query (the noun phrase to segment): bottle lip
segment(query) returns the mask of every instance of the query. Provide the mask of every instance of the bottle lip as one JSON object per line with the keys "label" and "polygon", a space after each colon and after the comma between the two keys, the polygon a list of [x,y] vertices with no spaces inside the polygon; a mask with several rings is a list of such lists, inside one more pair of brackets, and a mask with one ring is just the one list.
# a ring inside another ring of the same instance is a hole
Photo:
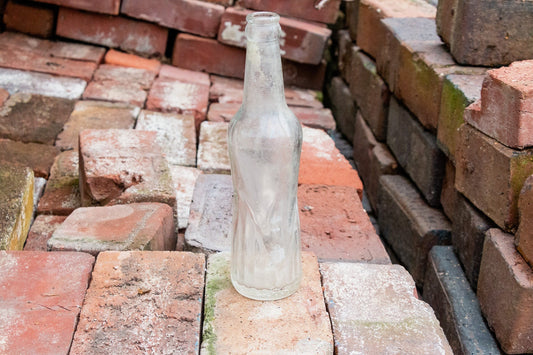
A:
{"label": "bottle lip", "polygon": [[252,24],[255,26],[265,26],[279,24],[279,22],[280,16],[273,12],[269,12],[264,11],[260,12],[254,12],[250,14],[247,15],[246,20],[248,24]]}

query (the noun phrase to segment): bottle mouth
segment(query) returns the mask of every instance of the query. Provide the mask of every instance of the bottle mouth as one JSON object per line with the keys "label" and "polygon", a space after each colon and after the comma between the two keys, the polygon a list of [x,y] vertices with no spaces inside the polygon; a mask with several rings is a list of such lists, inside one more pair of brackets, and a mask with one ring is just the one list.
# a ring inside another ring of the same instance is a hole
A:
{"label": "bottle mouth", "polygon": [[246,16],[247,24],[245,30],[247,41],[260,42],[270,42],[279,40],[281,29],[279,23],[280,17],[278,14],[271,12],[254,12]]}
{"label": "bottle mouth", "polygon": [[273,25],[278,24],[280,19],[279,15],[273,12],[255,12],[250,14],[246,16],[247,24],[252,24],[256,26],[260,26]]}

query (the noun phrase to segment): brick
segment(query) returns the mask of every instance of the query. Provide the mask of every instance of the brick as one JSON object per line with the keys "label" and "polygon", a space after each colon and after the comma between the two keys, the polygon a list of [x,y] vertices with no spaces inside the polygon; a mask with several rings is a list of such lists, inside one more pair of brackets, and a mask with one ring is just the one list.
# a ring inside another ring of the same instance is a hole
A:
{"label": "brick", "polygon": [[33,200],[33,209],[32,224],[37,210],[37,206],[43,194],[47,180],[41,177],[38,177],[34,178]]}
{"label": "brick", "polygon": [[353,46],[348,50],[352,52],[348,55],[350,61],[345,64],[349,66],[348,70],[347,80],[352,97],[362,115],[366,120],[377,140],[384,141],[386,137],[387,123],[387,117],[390,95],[387,85],[385,83],[377,73],[375,62],[369,57],[359,50],[357,46]]}
{"label": "brick", "polygon": [[112,49],[111,49],[105,54],[104,61],[105,64],[127,67],[131,67],[135,68],[148,70],[153,72],[158,73],[161,67],[161,62],[156,59],[149,59],[145,58],[132,54],[122,52]]}
{"label": "brick", "polygon": [[24,251],[47,251],[47,243],[53,233],[61,224],[66,218],[66,216],[42,215],[38,215],[35,219],[28,234],[24,247]]}
{"label": "brick", "polygon": [[286,86],[294,85],[301,88],[305,88],[313,90],[322,90],[324,83],[327,65],[325,60],[323,60],[317,65],[298,63],[283,59],[282,64],[284,81]]}
{"label": "brick", "polygon": [[378,142],[364,119],[359,112],[356,119],[353,152],[353,156],[357,166],[357,170],[363,180],[365,192],[373,210],[377,211],[378,205],[379,178],[383,175],[393,175],[399,173],[399,166],[391,152],[385,144]]}
{"label": "brick", "polygon": [[84,91],[86,86],[86,82],[78,78],[58,77],[52,75],[18,70],[0,68],[0,86],[4,88],[11,94],[20,92],[57,97],[68,99],[76,99],[80,98]]}
{"label": "brick", "polygon": [[163,64],[160,69],[159,76],[160,78],[164,78],[177,80],[182,82],[191,83],[208,86],[212,85],[211,84],[210,78],[209,74],[197,71],[193,71],[180,68],[171,65]]}
{"label": "brick", "polygon": [[350,53],[353,46],[353,41],[347,29],[337,31],[335,38],[336,44],[337,58],[337,64],[340,75],[344,80],[347,80],[349,72],[349,67]]}
{"label": "brick", "polygon": [[82,10],[86,10],[92,12],[102,13],[114,15],[118,15],[120,6],[120,0],[101,0],[93,1],[89,2],[81,0],[40,0],[38,1],[56,5],[63,6],[70,8],[74,8]]}
{"label": "brick", "polygon": [[156,142],[156,132],[133,130],[108,129],[110,130],[85,130],[80,133],[80,187],[83,206],[116,204],[138,202],[159,202],[168,204],[175,209],[176,197],[171,176],[167,162]]}
{"label": "brick", "polygon": [[342,186],[307,185],[303,184],[298,187],[298,197],[300,212],[301,238],[302,250],[311,251],[322,261],[326,260],[390,264],[390,259],[362,205],[355,188]]}
{"label": "brick", "polygon": [[348,86],[341,77],[334,77],[325,88],[331,105],[331,109],[334,116],[340,132],[346,137],[349,142],[353,143],[355,126],[355,119],[358,107],[356,102],[352,99],[350,91]]}
{"label": "brick", "polygon": [[424,298],[432,307],[455,354],[499,354],[500,350],[485,322],[481,313],[480,305],[465,276],[458,260],[450,246],[436,246],[430,251],[424,285]]}
{"label": "brick", "polygon": [[533,220],[531,216],[533,212],[532,208],[533,202],[533,177],[529,176],[525,181],[520,193],[519,200],[519,224],[515,239],[515,242],[517,249],[525,260],[533,266],[533,237],[531,224]]}
{"label": "brick", "polygon": [[533,80],[533,60],[512,63],[510,66],[488,71],[482,87],[480,109],[477,113],[473,110],[465,113],[465,121],[484,133],[509,147],[520,149],[533,146],[533,140],[532,136],[533,130],[533,88],[531,84]]}
{"label": "brick", "polygon": [[186,115],[170,113],[165,113],[143,110],[138,118],[135,129],[140,130],[157,132],[156,142],[160,145],[169,165],[173,165],[196,166],[196,138],[195,121],[193,115]]}
{"label": "brick", "polygon": [[61,252],[55,253],[25,251],[27,252],[0,252],[0,292],[2,320],[0,324],[2,331],[2,343],[0,350],[5,353],[68,354],[74,331],[75,331],[79,314],[89,282],[94,261],[94,257],[84,253]]}
{"label": "brick", "polygon": [[165,204],[157,203],[131,203],[126,205],[78,208],[69,215],[66,219],[53,233],[47,244],[49,250],[58,251],[81,251],[96,255],[102,251],[113,250],[123,251],[128,250],[175,250],[176,240],[174,220],[172,208]]}
{"label": "brick", "polygon": [[207,121],[201,123],[197,160],[197,167],[207,173],[224,174],[230,174],[230,166],[227,143],[228,127],[228,123],[222,122],[211,122]]}
{"label": "brick", "polygon": [[77,151],[67,151],[59,154],[55,159],[50,172],[50,176],[43,195],[39,202],[37,210],[38,214],[68,215],[81,206],[79,182],[79,160]]}
{"label": "brick", "polygon": [[363,185],[357,173],[352,167],[348,161],[335,146],[333,139],[327,135],[324,131],[307,127],[303,127],[303,135],[302,150],[300,162],[299,179],[299,184],[310,184],[340,186],[349,186],[357,189],[360,198],[362,198]]}
{"label": "brick", "polygon": [[[242,296],[232,287],[230,279],[230,253],[220,253],[209,256],[207,269],[202,344],[200,354],[229,353],[304,353],[333,354],[334,345],[330,325],[323,298],[317,259],[314,255],[307,253],[302,254],[303,277],[300,288],[290,297],[275,301],[255,301]],[[285,322],[288,317],[292,322]]]}
{"label": "brick", "polygon": [[202,174],[197,179],[192,198],[192,202],[190,207],[189,224],[185,233],[185,249],[196,252],[211,253],[231,250],[231,241],[229,237],[229,232],[232,221],[232,201],[233,187],[230,175],[214,174]]}
{"label": "brick", "polygon": [[461,197],[460,193],[455,189],[455,166],[451,161],[447,159],[446,161],[444,174],[441,191],[440,200],[443,211],[446,216],[452,221],[454,215],[457,202]]}
{"label": "brick", "polygon": [[55,157],[60,153],[55,147],[48,145],[33,143],[25,143],[4,139],[0,139],[0,165],[11,164],[24,167],[25,166],[29,167],[33,170],[35,177],[41,177],[48,178],[49,173]]}
{"label": "brick", "polygon": [[373,265],[354,263],[327,262],[319,264],[324,287],[324,296],[331,319],[335,342],[336,352],[341,353],[383,354],[390,352],[409,354],[454,354],[430,306],[416,297],[416,289],[412,278],[404,268],[398,265]]}
{"label": "brick", "polygon": [[455,162],[455,154],[458,142],[458,130],[464,122],[463,115],[466,107],[480,98],[481,92],[481,88],[484,75],[448,74],[443,80],[437,132],[437,143],[439,147],[447,156],[453,162]]}
{"label": "brick", "polygon": [[436,144],[435,136],[425,130],[411,114],[408,110],[403,107],[393,98],[390,105],[389,112],[387,134],[387,144],[399,163],[405,170],[419,189],[429,205],[435,207],[440,205],[440,196],[445,165],[445,157]]}
{"label": "brick", "polygon": [[[327,41],[331,35],[331,30],[324,26],[294,19],[285,17],[281,17],[279,23],[281,28],[280,47],[282,57],[301,63],[315,64],[319,64],[322,60]],[[246,16],[254,11],[238,8],[228,7],[225,11],[221,19],[221,25],[218,31],[218,40],[222,43],[239,47],[245,48],[246,44],[246,37],[244,31],[246,23]]]}
{"label": "brick", "polygon": [[8,91],[4,89],[0,88],[0,107],[2,106],[9,97],[10,95]]}
{"label": "brick", "polygon": [[33,4],[20,3],[13,1],[8,1],[4,10],[4,14],[3,18],[6,29],[21,32],[40,37],[51,37],[54,31],[55,15],[55,10],[51,7]]}
{"label": "brick", "polygon": [[113,48],[119,48],[127,52],[131,51],[137,53],[147,55],[163,55],[165,52],[168,34],[168,30],[153,24],[138,21],[122,17],[114,17],[93,13],[83,12],[61,7],[59,10],[56,34],[63,37]]}
{"label": "brick", "polygon": [[340,5],[340,0],[329,1],[322,3],[318,3],[312,0],[305,0],[297,3],[293,3],[281,0],[239,0],[238,4],[244,7],[256,10],[276,12],[282,15],[320,22],[334,24],[337,18]]}
{"label": "brick", "polygon": [[218,31],[221,17],[224,12],[224,7],[220,5],[194,0],[168,1],[159,0],[148,3],[141,0],[122,0],[121,13],[136,18],[157,23],[162,26],[176,29],[185,32],[191,33],[205,37],[215,37]]}
{"label": "brick", "polygon": [[33,191],[34,179],[32,171],[29,168],[17,167],[3,163],[0,167],[0,228],[0,250],[22,250],[30,227],[33,210]]}
{"label": "brick", "polygon": [[[70,77],[80,78],[84,80],[90,80],[96,68],[96,64],[89,61],[78,60],[75,58],[55,57],[51,50],[36,49],[26,45],[23,41],[18,40],[27,36],[7,33],[0,34],[0,66],[7,68],[25,70]],[[51,46],[49,42],[34,38],[31,44],[39,46]]]}
{"label": "brick", "polygon": [[455,187],[479,209],[501,228],[509,231],[515,229],[518,223],[518,202],[519,194],[524,182],[529,175],[533,174],[533,149],[519,151],[511,149],[490,138],[469,125],[465,124],[459,129],[460,143],[456,152],[456,172]]}
{"label": "brick", "polygon": [[344,4],[345,8],[345,19],[348,29],[351,40],[356,41],[357,37],[357,30],[359,14],[359,6],[360,0],[350,1]]}
{"label": "brick", "polygon": [[379,212],[378,221],[381,235],[386,240],[414,278],[418,286],[423,285],[428,253],[434,245],[445,245],[451,243],[451,225],[441,211],[427,205],[413,185],[404,177],[400,175],[389,175],[380,177],[379,203],[378,208]]}
{"label": "brick", "polygon": [[96,262],[91,283],[80,316],[80,320],[72,344],[70,354],[105,353],[111,351],[121,353],[198,353],[201,311],[203,295],[205,259],[203,255],[179,252],[134,252],[108,252],[100,253]]}
{"label": "brick", "polygon": [[0,137],[25,142],[43,143],[44,144],[53,145],[57,135],[60,133],[63,127],[74,107],[74,103],[72,100],[21,93],[15,93],[6,101],[0,111]]}
{"label": "brick", "polygon": [[65,124],[62,131],[57,137],[55,145],[62,150],[77,150],[79,145],[78,138],[80,132],[85,129],[108,129],[112,128],[121,129],[126,129],[133,128],[140,111],[141,110],[137,107],[122,103],[112,103],[100,101],[83,100],[76,102],[74,109],[68,120]]}
{"label": "brick", "polygon": [[375,59],[379,61],[380,57],[379,52],[384,48],[386,32],[383,24],[379,21],[384,18],[398,18],[413,17],[434,18],[436,13],[436,9],[425,1],[421,0],[412,1],[408,0],[395,1],[387,0],[361,0],[358,11],[359,15],[357,27],[357,44],[363,51]]}
{"label": "brick", "polygon": [[178,229],[186,229],[189,223],[190,208],[197,179],[202,173],[202,171],[196,168],[176,165],[169,166],[171,172],[173,181],[177,196]]}
{"label": "brick", "polygon": [[[449,1],[439,5],[436,19],[439,26],[439,33],[445,40],[455,60],[462,64],[495,67],[509,64],[515,61],[533,58],[533,51],[530,34],[533,30],[533,4],[517,0],[488,4],[467,0],[455,0],[452,5]],[[505,16],[500,15],[505,12]]]}
{"label": "brick", "polygon": [[483,312],[489,326],[494,332],[503,351],[509,354],[528,353],[533,351],[533,329],[530,324],[533,314],[533,272],[531,268],[516,250],[513,241],[513,236],[505,233],[498,229],[490,229],[487,234],[484,246],[479,278],[477,295]]}

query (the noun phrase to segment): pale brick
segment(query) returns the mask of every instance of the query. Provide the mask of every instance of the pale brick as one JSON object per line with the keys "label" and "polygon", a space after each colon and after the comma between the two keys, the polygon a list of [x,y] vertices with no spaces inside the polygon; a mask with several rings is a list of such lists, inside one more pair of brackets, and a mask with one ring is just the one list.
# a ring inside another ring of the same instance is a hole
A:
{"label": "pale brick", "polygon": [[201,170],[191,167],[187,167],[176,165],[169,166],[171,172],[176,192],[178,221],[178,228],[183,229],[187,228],[189,224],[190,207],[193,199],[193,194],[198,177],[202,174]]}
{"label": "pale brick", "polygon": [[66,218],[66,216],[42,215],[37,216],[33,222],[27,237],[26,242],[24,246],[24,251],[47,251],[47,242],[50,238],[55,230],[57,229]]}
{"label": "pale brick", "polygon": [[30,167],[33,171],[35,176],[38,177],[48,178],[51,167],[55,158],[60,153],[55,147],[48,145],[33,143],[25,143],[4,139],[0,139],[0,165],[15,165],[21,167]]}
{"label": "pale brick", "polygon": [[518,250],[526,261],[533,265],[533,226],[531,225],[533,222],[533,177],[529,176],[525,181],[520,193],[519,200],[519,213],[520,221],[516,235],[515,242]]}
{"label": "pale brick", "polygon": [[208,173],[225,174],[230,174],[231,169],[229,159],[227,143],[228,127],[228,123],[222,122],[207,122],[202,122],[200,130],[197,164],[198,168]]}
{"label": "pale brick", "polygon": [[246,298],[236,292],[230,282],[230,259],[229,252],[209,255],[206,282],[203,334],[200,354],[235,353],[299,353],[332,354],[334,349],[331,328],[323,298],[317,259],[312,253],[304,253],[302,257],[303,276],[300,288],[290,297],[275,301],[257,301]]}
{"label": "pale brick", "polygon": [[336,21],[341,1],[339,0],[328,1],[323,3],[317,3],[313,0],[302,0],[298,2],[293,2],[281,0],[239,0],[239,4],[244,7],[262,11],[270,11],[289,16],[314,21],[329,23],[333,23]]}
{"label": "pale brick", "polygon": [[190,354],[199,352],[201,310],[203,297],[205,259],[203,255],[179,252],[108,252],[100,253],[96,262],[91,282],[81,312],[79,322],[69,354],[106,353],[169,353]]}
{"label": "pale brick", "polygon": [[430,306],[416,297],[415,283],[407,271],[399,265],[373,265],[354,263],[338,263],[328,262],[319,264],[323,282],[325,299],[331,319],[337,352],[341,354],[350,353],[373,354],[399,353],[404,354],[454,354]]}

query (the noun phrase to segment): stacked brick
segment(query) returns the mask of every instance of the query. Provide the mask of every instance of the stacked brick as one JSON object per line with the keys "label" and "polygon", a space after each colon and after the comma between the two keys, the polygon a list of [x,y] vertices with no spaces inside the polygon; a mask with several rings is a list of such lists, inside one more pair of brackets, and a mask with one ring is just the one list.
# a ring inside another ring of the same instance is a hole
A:
{"label": "stacked brick", "polygon": [[[524,321],[532,316],[530,304],[533,294],[531,254],[531,197],[533,166],[532,152],[533,66],[531,48],[531,21],[521,27],[522,20],[533,17],[532,4],[520,1],[496,2],[492,6],[473,1],[439,1],[437,6],[428,1],[410,1],[362,0],[345,4],[345,26],[334,34],[337,58],[325,90],[339,129],[353,144],[355,161],[371,206],[376,214],[381,234],[401,263],[405,265],[434,308],[456,353],[492,353],[497,348],[487,328],[469,320],[484,317],[502,349],[508,353],[533,352],[533,325]],[[502,66],[509,66],[491,69],[464,65]]]}

